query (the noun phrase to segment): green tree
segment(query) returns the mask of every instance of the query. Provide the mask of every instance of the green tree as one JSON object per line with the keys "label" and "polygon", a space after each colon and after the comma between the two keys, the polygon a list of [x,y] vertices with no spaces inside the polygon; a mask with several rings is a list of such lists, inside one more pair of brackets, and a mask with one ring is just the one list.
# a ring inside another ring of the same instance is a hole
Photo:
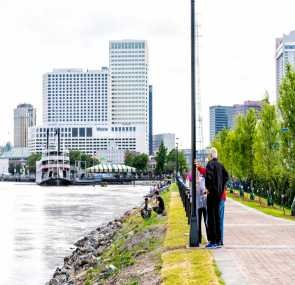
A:
{"label": "green tree", "polygon": [[143,172],[147,170],[148,158],[149,160],[148,155],[144,154],[145,153],[140,154],[133,152],[127,151],[125,154],[125,164],[129,166],[134,167],[139,171],[141,171]]}
{"label": "green tree", "polygon": [[239,152],[237,158],[240,164],[240,168],[239,170],[241,175],[243,179],[250,181],[252,184],[254,177],[254,146],[256,129],[257,119],[256,111],[254,109],[250,109],[244,117],[241,116],[239,120],[238,119],[238,124],[236,129],[237,141],[238,142],[237,149]]}
{"label": "green tree", "polygon": [[280,158],[280,151],[279,147],[280,141],[280,124],[278,120],[277,114],[274,106],[271,105],[265,100],[262,110],[260,114],[261,118],[258,123],[254,146],[255,150],[255,165],[254,169],[256,174],[260,177],[262,177],[268,181],[268,188],[271,193],[272,191],[272,185],[278,177],[281,169]]}
{"label": "green tree", "polygon": [[96,157],[88,155],[78,150],[71,150],[69,155],[70,157],[70,164],[74,166],[76,161],[80,161],[82,163],[80,164],[82,168],[88,168],[94,165],[100,164],[99,159],[96,158]]}
{"label": "green tree", "polygon": [[147,154],[141,153],[143,154],[136,155],[133,160],[133,164],[132,166],[136,168],[138,171],[142,171],[143,172],[147,170],[147,166],[148,160],[149,159]]}
{"label": "green tree", "polygon": [[[171,174],[176,171],[176,163],[177,157],[176,159],[177,153],[176,149],[172,149],[168,154],[165,168],[165,172]],[[183,151],[182,150],[178,150],[178,165],[179,171],[181,174],[185,172],[188,168],[185,156]]]}
{"label": "green tree", "polygon": [[133,167],[134,157],[135,159],[136,153],[134,152],[128,151],[127,150],[125,154],[124,163],[125,165]]}
{"label": "green tree", "polygon": [[40,160],[41,158],[41,154],[39,153],[33,153],[28,157],[27,162],[27,166],[30,173],[36,173],[36,162]]}
{"label": "green tree", "polygon": [[161,175],[163,174],[165,170],[165,166],[167,158],[167,148],[165,147],[163,142],[161,142],[158,152],[157,151],[155,159],[156,161],[156,168],[155,170],[157,174]]}
{"label": "green tree", "polygon": [[289,64],[287,68],[286,76],[284,77],[280,86],[280,95],[279,106],[282,118],[283,118],[283,128],[284,132],[282,137],[283,141],[283,150],[285,161],[285,166],[287,170],[291,173],[295,174],[295,73]]}
{"label": "green tree", "polygon": [[4,147],[3,150],[3,152],[7,152],[11,150],[12,148],[12,144],[9,142],[7,142]]}

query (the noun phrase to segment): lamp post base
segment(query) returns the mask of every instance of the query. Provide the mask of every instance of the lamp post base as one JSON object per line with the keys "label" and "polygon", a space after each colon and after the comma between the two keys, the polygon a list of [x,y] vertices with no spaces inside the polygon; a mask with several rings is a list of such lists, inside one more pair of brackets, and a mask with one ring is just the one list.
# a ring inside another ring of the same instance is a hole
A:
{"label": "lamp post base", "polygon": [[189,246],[192,247],[199,247],[199,241],[198,236],[199,238],[198,227],[198,217],[191,217],[190,222],[190,235]]}

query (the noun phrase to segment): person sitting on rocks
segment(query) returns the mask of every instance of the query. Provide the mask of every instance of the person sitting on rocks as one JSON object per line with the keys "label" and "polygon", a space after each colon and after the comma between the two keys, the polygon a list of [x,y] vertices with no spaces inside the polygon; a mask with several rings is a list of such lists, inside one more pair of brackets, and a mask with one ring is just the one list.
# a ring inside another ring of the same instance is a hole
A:
{"label": "person sitting on rocks", "polygon": [[143,207],[141,210],[141,215],[143,219],[146,219],[151,217],[151,214],[152,210],[149,206],[148,203],[148,199],[146,196],[145,201],[144,209]]}
{"label": "person sitting on rocks", "polygon": [[156,191],[155,193],[156,197],[156,201],[157,205],[152,209],[158,214],[164,214],[165,208],[165,206],[163,198],[160,196],[159,191]]}

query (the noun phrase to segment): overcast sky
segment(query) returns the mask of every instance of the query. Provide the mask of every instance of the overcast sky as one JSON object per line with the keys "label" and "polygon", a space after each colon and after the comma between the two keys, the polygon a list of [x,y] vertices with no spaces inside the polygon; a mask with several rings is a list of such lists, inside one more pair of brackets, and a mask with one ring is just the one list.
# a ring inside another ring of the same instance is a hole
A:
{"label": "overcast sky", "polygon": [[[85,69],[97,69],[103,66],[108,66],[108,41],[112,39],[147,39],[149,44],[150,80],[154,87],[154,132],[174,132],[178,136],[183,147],[189,147],[190,140],[190,0],[176,0],[53,0],[49,1],[37,0],[0,0],[0,93],[1,97],[0,112],[0,144],[4,144],[7,140],[13,141],[13,110],[17,104],[25,102],[33,104],[37,109],[37,123],[42,123],[42,74],[55,68],[78,67]],[[295,28],[295,0],[222,0],[197,0],[200,30],[201,64],[201,89],[205,143],[208,143],[209,129],[208,113],[210,105],[241,103],[245,100],[262,98],[267,89],[273,102],[275,95],[275,38]]]}

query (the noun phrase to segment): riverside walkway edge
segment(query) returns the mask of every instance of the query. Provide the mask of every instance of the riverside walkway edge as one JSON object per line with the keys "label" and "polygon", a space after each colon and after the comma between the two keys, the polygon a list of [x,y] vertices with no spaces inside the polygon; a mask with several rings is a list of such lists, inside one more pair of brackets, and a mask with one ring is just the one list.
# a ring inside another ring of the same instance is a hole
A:
{"label": "riverside walkway edge", "polygon": [[231,199],[227,199],[225,211],[225,244],[224,248],[213,251],[216,262],[222,273],[222,277],[227,285],[249,285],[259,285],[263,284],[272,285],[284,285],[295,284],[295,223],[291,221],[270,216],[241,204]]}

